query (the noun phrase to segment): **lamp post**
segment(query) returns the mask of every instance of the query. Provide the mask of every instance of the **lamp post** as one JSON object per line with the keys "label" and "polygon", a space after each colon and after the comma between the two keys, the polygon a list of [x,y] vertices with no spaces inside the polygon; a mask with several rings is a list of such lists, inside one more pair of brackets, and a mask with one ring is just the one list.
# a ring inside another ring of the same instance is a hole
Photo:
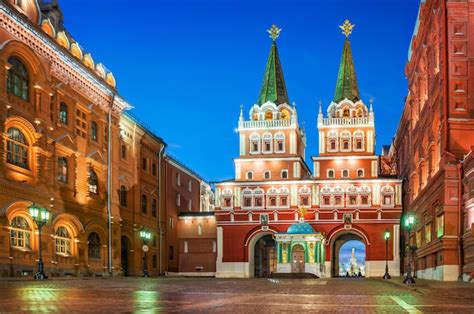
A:
{"label": "lamp post", "polygon": [[414,278],[412,277],[411,270],[411,262],[412,248],[410,242],[410,238],[411,230],[415,222],[415,218],[413,214],[408,214],[405,218],[404,224],[408,233],[408,249],[409,253],[408,258],[408,265],[407,274],[403,282],[403,283],[408,284],[414,284],[415,282]]}
{"label": "lamp post", "polygon": [[149,276],[147,266],[146,254],[148,250],[149,249],[147,245],[149,239],[150,241],[151,237],[151,233],[143,228],[140,231],[140,237],[142,240],[143,244],[142,248],[143,252],[143,261],[142,265],[143,269],[142,268],[143,273],[142,277],[147,277]]}
{"label": "lamp post", "polygon": [[42,208],[37,206],[33,203],[32,205],[28,207],[30,215],[35,222],[38,228],[38,251],[39,255],[38,264],[38,272],[34,276],[35,279],[42,280],[48,278],[44,271],[44,267],[42,259],[42,247],[41,243],[42,227],[48,223],[50,216],[50,212],[46,208]]}
{"label": "lamp post", "polygon": [[384,233],[384,236],[386,248],[386,258],[385,273],[383,277],[383,279],[391,279],[391,277],[388,270],[388,241],[390,237],[390,232],[387,228]]}

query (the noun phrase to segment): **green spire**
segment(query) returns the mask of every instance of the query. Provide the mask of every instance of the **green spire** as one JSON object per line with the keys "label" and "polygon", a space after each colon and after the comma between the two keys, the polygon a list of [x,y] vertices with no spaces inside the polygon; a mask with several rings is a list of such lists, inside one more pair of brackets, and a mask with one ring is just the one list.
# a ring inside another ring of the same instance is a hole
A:
{"label": "green spire", "polygon": [[335,93],[333,101],[337,103],[346,98],[354,102],[360,100],[359,91],[357,83],[356,75],[351,50],[350,42],[347,37],[344,44],[343,53],[341,59]]}
{"label": "green spire", "polygon": [[281,66],[276,43],[276,39],[280,31],[274,24],[271,29],[268,31],[273,41],[271,46],[270,53],[267,63],[263,80],[257,104],[261,105],[268,101],[270,101],[278,105],[284,103],[289,104],[289,100]]}

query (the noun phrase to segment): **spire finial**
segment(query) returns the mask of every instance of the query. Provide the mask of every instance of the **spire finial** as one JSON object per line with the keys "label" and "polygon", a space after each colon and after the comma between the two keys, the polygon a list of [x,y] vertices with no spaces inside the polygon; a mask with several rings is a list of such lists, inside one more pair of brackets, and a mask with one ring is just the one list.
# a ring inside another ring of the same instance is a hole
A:
{"label": "spire finial", "polygon": [[241,104],[240,107],[240,113],[239,120],[243,120],[243,104]]}
{"label": "spire finial", "polygon": [[352,25],[348,19],[346,19],[343,24],[338,27],[342,30],[342,34],[344,34],[347,39],[352,32],[352,30],[355,26],[353,23]]}
{"label": "spire finial", "polygon": [[374,99],[375,98],[371,97],[369,99],[370,107],[369,111],[370,110],[371,113],[373,110],[373,105]]}
{"label": "spire finial", "polygon": [[270,39],[271,37],[273,41],[277,41],[275,40],[279,37],[279,33],[280,33],[282,29],[278,28],[274,23],[269,30],[266,31],[270,34]]}
{"label": "spire finial", "polygon": [[322,102],[323,101],[319,100],[319,114],[322,114]]}

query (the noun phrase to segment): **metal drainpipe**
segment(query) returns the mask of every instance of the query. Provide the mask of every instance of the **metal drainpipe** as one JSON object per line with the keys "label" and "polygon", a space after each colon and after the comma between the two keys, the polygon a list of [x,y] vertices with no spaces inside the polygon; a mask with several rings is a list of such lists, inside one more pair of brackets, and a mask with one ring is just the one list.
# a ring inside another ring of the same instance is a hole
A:
{"label": "metal drainpipe", "polygon": [[462,267],[462,244],[463,246],[462,238],[463,234],[462,230],[463,224],[462,201],[462,162],[457,163],[458,177],[458,230],[458,261],[459,275],[458,279],[462,281],[462,276],[463,272]]}
{"label": "metal drainpipe", "polygon": [[158,217],[159,245],[159,274],[162,275],[163,273],[163,240],[162,215],[162,182],[163,184],[162,175],[162,165],[163,153],[165,149],[166,145],[167,144],[163,142],[163,144],[160,150],[158,157],[159,158],[158,163],[158,190],[159,210]]}
{"label": "metal drainpipe", "polygon": [[112,138],[111,134],[112,126],[112,116],[113,106],[115,98],[115,93],[113,93],[108,115],[108,126],[107,161],[107,212],[108,234],[108,264],[107,266],[109,275],[113,276],[112,275],[112,233],[113,235],[112,228],[112,223],[111,202],[111,188],[112,190],[111,173],[112,169],[111,164],[111,144]]}

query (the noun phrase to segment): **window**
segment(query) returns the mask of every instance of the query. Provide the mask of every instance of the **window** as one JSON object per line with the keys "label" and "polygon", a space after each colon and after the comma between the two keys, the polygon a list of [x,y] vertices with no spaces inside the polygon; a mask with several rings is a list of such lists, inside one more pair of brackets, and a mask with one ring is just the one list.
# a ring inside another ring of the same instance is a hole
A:
{"label": "window", "polygon": [[98,140],[98,126],[96,122],[94,121],[92,121],[91,124],[91,140],[95,141],[96,143]]}
{"label": "window", "polygon": [[343,140],[343,150],[349,150],[349,141],[347,140]]}
{"label": "window", "polygon": [[250,138],[250,153],[259,153],[260,151],[260,138],[258,134],[252,134]]}
{"label": "window", "polygon": [[152,260],[152,268],[156,269],[157,267],[157,256],[155,255],[153,255]]}
{"label": "window", "polygon": [[271,196],[270,198],[269,196],[269,206],[275,207],[276,205],[277,207],[277,201],[275,196]]}
{"label": "window", "polygon": [[142,193],[141,200],[141,211],[144,215],[145,214],[147,213],[147,196],[143,194]]}
{"label": "window", "polygon": [[201,236],[202,234],[202,224],[198,224],[198,235]]}
{"label": "window", "polygon": [[152,163],[152,175],[155,176],[157,175],[157,165],[154,163]]}
{"label": "window", "polygon": [[251,207],[252,205],[252,201],[251,197],[244,197],[244,207]]}
{"label": "window", "polygon": [[267,110],[265,113],[265,120],[272,120],[273,118],[273,112],[271,110]]}
{"label": "window", "polygon": [[263,197],[259,196],[257,197],[255,197],[255,207],[263,207]]}
{"label": "window", "polygon": [[179,186],[181,185],[181,180],[180,173],[176,173],[176,185]]}
{"label": "window", "polygon": [[93,232],[89,234],[88,239],[88,257],[94,259],[100,259],[101,255],[101,244],[99,235],[95,232]]}
{"label": "window", "polygon": [[224,207],[228,208],[232,206],[231,203],[232,205],[232,198],[230,197],[225,197],[224,200]]}
{"label": "window", "polygon": [[10,224],[10,242],[12,247],[16,248],[25,249],[29,249],[30,245],[31,231],[27,221],[21,217],[15,217]]}
{"label": "window", "polygon": [[121,147],[121,158],[125,160],[127,156],[127,146],[124,144],[122,144]]}
{"label": "window", "polygon": [[188,182],[188,191],[191,192],[192,192],[192,182],[190,179]]}
{"label": "window", "polygon": [[120,188],[120,192],[119,196],[120,200],[120,205],[126,207],[127,205],[127,190],[125,186],[123,184]]}
{"label": "window", "polygon": [[69,182],[68,181],[68,159],[65,157],[58,157],[58,181],[65,183]]}
{"label": "window", "polygon": [[356,139],[356,145],[355,145],[357,150],[362,150],[362,140],[360,139]]}
{"label": "window", "polygon": [[60,123],[67,125],[68,123],[68,106],[63,102],[61,102],[60,105],[59,115],[59,119]]}
{"label": "window", "polygon": [[86,115],[85,113],[78,109],[76,109],[76,133],[77,135],[82,137],[82,138],[86,139],[87,128]]}
{"label": "window", "polygon": [[24,65],[18,58],[14,57],[10,57],[7,62],[12,66],[8,71],[7,80],[7,92],[12,94],[23,99],[23,100],[28,101],[29,95],[29,77],[27,69]]}
{"label": "window", "polygon": [[386,205],[391,205],[392,201],[391,202],[392,198],[391,195],[384,195],[383,200],[383,204]]}
{"label": "window", "polygon": [[280,204],[283,208],[284,207],[288,206],[288,197],[286,196],[281,196],[280,199]]}
{"label": "window", "polygon": [[351,195],[350,197],[349,195],[349,205],[357,205],[357,197],[355,195]]}
{"label": "window", "polygon": [[142,158],[142,169],[143,171],[147,171],[147,158],[143,157]]}
{"label": "window", "polygon": [[336,141],[335,139],[331,139],[329,142],[330,146],[330,150],[334,151],[335,149],[336,151]]}
{"label": "window", "polygon": [[302,196],[301,199],[301,204],[304,206],[308,206],[309,204],[309,197],[307,196]]}
{"label": "window", "polygon": [[330,196],[323,196],[323,204],[326,205],[330,205]]}
{"label": "window", "polygon": [[192,199],[188,200],[188,211],[192,211],[192,200],[190,200]]}
{"label": "window", "polygon": [[61,226],[56,229],[55,238],[55,244],[56,252],[57,254],[66,255],[68,256],[71,255],[71,238],[66,228],[62,226]]}
{"label": "window", "polygon": [[331,169],[329,169],[327,174],[328,178],[334,178],[335,171]]}
{"label": "window", "polygon": [[444,214],[442,214],[436,217],[436,222],[437,236],[438,238],[443,236],[444,234]]}
{"label": "window", "polygon": [[252,180],[253,178],[253,172],[249,171],[250,172],[247,172],[246,176],[248,180]]}
{"label": "window", "polygon": [[155,217],[157,216],[157,203],[156,199],[153,198],[151,204],[151,206],[152,216]]}
{"label": "window", "polygon": [[7,137],[8,135],[7,144],[7,162],[14,165],[21,167],[25,169],[29,169],[28,164],[28,155],[29,145],[23,133],[17,128],[12,127],[7,130]]}
{"label": "window", "polygon": [[91,168],[89,169],[88,188],[89,192],[94,194],[98,194],[98,178],[96,172]]}
{"label": "window", "polygon": [[341,205],[342,203],[342,197],[340,196],[336,196],[334,197],[335,205]]}
{"label": "window", "polygon": [[169,260],[173,260],[174,256],[174,248],[173,246],[169,246]]}
{"label": "window", "polygon": [[283,179],[287,179],[288,177],[288,170],[282,170],[281,173],[281,178]]}
{"label": "window", "polygon": [[364,170],[362,169],[358,169],[357,172],[357,177],[361,178],[362,177],[364,176]]}
{"label": "window", "polygon": [[181,206],[181,195],[178,193],[176,197],[176,204],[178,207]]}
{"label": "window", "polygon": [[267,171],[264,171],[264,179],[270,179],[271,177],[271,172],[269,170],[265,170]]}
{"label": "window", "polygon": [[169,217],[169,225],[170,229],[173,229],[174,225],[174,221],[173,217]]}
{"label": "window", "polygon": [[153,247],[156,247],[157,245],[157,239],[156,235],[153,235],[153,239],[152,244],[153,242]]}
{"label": "window", "polygon": [[272,135],[268,133],[267,133],[263,135],[262,140],[263,149],[263,153],[272,153]]}
{"label": "window", "polygon": [[416,233],[416,247],[419,248],[422,246],[421,237],[421,230],[418,230]]}
{"label": "window", "polygon": [[364,205],[368,205],[368,196],[361,196],[361,204]]}
{"label": "window", "polygon": [[284,144],[285,139],[285,135],[282,133],[277,133],[275,136],[275,152],[280,153],[284,153],[285,149]]}
{"label": "window", "polygon": [[425,225],[425,243],[427,243],[431,242],[432,238],[431,235],[431,223],[429,223]]}
{"label": "window", "polygon": [[348,178],[349,176],[349,170],[345,169],[343,170],[342,171],[342,177],[344,178]]}

